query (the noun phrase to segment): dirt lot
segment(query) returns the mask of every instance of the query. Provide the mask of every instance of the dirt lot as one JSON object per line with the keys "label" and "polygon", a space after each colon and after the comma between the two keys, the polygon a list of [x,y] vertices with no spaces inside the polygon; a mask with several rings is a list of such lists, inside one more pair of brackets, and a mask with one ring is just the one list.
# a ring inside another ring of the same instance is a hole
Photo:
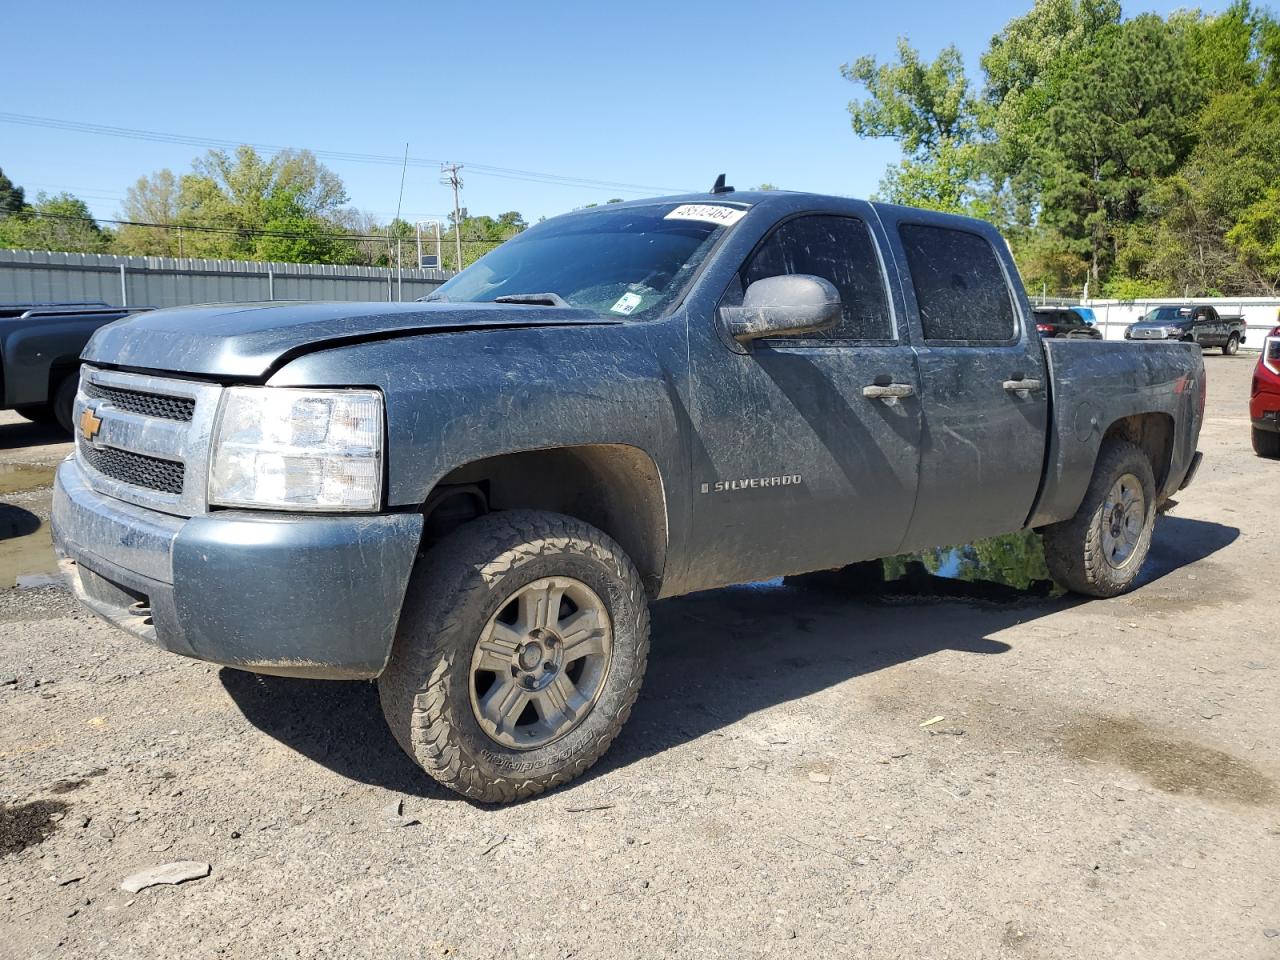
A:
{"label": "dirt lot", "polygon": [[[1276,715],[1280,646],[1275,610],[1279,501],[1280,467],[1250,453],[1246,406],[1251,358],[1208,357],[1210,400],[1201,476],[1161,524],[1143,587],[1112,602],[1025,598],[1005,605],[919,597],[840,597],[777,584],[724,590],[656,604],[650,673],[631,722],[604,762],[574,786],[508,809],[475,806],[437,788],[402,756],[383,727],[373,685],[259,678],[158,653],[78,611],[59,585],[0,591],[0,957],[931,957],[1251,958],[1280,956],[1280,755]],[[46,572],[47,472],[7,470],[4,483],[0,575]],[[0,461],[48,466],[66,452],[49,434],[0,414]],[[208,878],[127,894],[120,882],[135,870],[180,859],[210,863]],[[389,826],[386,808],[401,799],[407,826]]]}

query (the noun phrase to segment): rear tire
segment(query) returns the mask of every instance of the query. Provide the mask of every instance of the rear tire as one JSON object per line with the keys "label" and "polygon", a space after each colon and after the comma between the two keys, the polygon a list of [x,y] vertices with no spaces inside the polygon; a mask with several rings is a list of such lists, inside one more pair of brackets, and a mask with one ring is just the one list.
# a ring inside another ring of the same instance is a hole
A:
{"label": "rear tire", "polygon": [[487,802],[507,802],[532,796],[577,778],[603,755],[628,718],[642,682],[649,649],[649,612],[641,576],[619,546],[604,533],[574,518],[547,512],[522,510],[487,514],[458,528],[425,555],[413,573],[392,656],[377,684],[386,720],[399,745],[435,780],[466,797]]}
{"label": "rear tire", "polygon": [[33,404],[14,407],[15,412],[20,416],[33,423],[45,425],[54,425],[58,423],[51,404]]}
{"label": "rear tire", "polygon": [[1280,458],[1280,433],[1261,429],[1254,427],[1252,431],[1252,444],[1254,451],[1258,456],[1266,458]]}
{"label": "rear tire", "polygon": [[54,393],[51,403],[52,411],[58,425],[68,434],[74,434],[74,426],[72,422],[74,401],[78,389],[79,379],[78,369],[64,377],[59,383]]}
{"label": "rear tire", "polygon": [[1148,554],[1156,516],[1154,475],[1149,459],[1141,449],[1128,441],[1110,440],[1101,449],[1089,487],[1076,514],[1070,519],[1042,529],[1047,566],[1056,583],[1074,592],[1101,598],[1116,596],[1128,590],[1140,572]]}
{"label": "rear tire", "polygon": [[1228,356],[1233,356],[1238,352],[1239,346],[1239,336],[1233,332],[1230,336],[1226,344],[1222,348],[1223,355]]}

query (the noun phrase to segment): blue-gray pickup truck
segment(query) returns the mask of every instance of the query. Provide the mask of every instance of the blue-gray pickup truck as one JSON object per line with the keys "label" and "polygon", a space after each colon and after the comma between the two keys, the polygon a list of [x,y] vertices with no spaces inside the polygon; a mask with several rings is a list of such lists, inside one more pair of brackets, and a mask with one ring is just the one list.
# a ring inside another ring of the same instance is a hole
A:
{"label": "blue-gray pickup truck", "polygon": [[435,779],[474,799],[505,802],[576,778],[608,748],[636,701],[649,652],[649,601],[716,587],[811,571],[1029,528],[1041,531],[1054,578],[1083,595],[1112,596],[1131,586],[1146,558],[1159,507],[1194,475],[1205,394],[1204,363],[1196,346],[1041,339],[1006,244],[991,226],[971,219],[806,193],[710,193],[605,206],[550,219],[517,236],[439,288],[429,302],[250,304],[161,309],[101,328],[86,349],[75,407],[76,451],[56,473],[54,542],[79,598],[108,621],[168,651],[246,670],[313,678],[377,678],[386,719],[402,748]]}

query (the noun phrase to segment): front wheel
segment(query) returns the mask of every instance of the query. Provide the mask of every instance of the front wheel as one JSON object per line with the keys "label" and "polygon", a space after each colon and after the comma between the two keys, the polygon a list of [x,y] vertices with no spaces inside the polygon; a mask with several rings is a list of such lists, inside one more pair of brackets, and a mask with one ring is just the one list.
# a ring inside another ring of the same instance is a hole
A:
{"label": "front wheel", "polygon": [[1228,356],[1233,356],[1238,352],[1239,346],[1239,336],[1233,332],[1230,336],[1226,344],[1222,345],[1222,354]]}
{"label": "front wheel", "polygon": [[1127,591],[1137,577],[1149,552],[1156,517],[1154,473],[1146,453],[1129,441],[1111,440],[1104,445],[1097,460],[1092,479],[1077,513],[1069,520],[1048,526],[1042,530],[1047,564],[1054,581],[1074,592],[1095,597],[1112,597]]}
{"label": "front wheel", "polygon": [[68,434],[74,434],[74,427],[72,422],[74,402],[79,382],[79,375],[77,371],[65,376],[54,391],[53,398],[51,403],[52,411],[58,425]]}
{"label": "front wheel", "polygon": [[398,743],[431,777],[467,798],[504,803],[530,796],[577,778],[605,752],[631,713],[645,671],[649,645],[649,612],[641,576],[619,546],[604,533],[574,518],[537,510],[493,513],[463,525],[427,553],[413,575],[392,656],[377,684],[386,719]]}

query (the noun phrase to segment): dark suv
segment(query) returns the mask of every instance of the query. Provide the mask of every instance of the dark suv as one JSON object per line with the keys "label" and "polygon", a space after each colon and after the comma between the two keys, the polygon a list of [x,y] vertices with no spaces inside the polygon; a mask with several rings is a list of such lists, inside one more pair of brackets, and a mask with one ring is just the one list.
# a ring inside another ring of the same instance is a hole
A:
{"label": "dark suv", "polygon": [[1060,337],[1102,339],[1102,333],[1087,323],[1077,311],[1068,307],[1041,307],[1034,309],[1034,318],[1037,330],[1043,338],[1051,338]]}

